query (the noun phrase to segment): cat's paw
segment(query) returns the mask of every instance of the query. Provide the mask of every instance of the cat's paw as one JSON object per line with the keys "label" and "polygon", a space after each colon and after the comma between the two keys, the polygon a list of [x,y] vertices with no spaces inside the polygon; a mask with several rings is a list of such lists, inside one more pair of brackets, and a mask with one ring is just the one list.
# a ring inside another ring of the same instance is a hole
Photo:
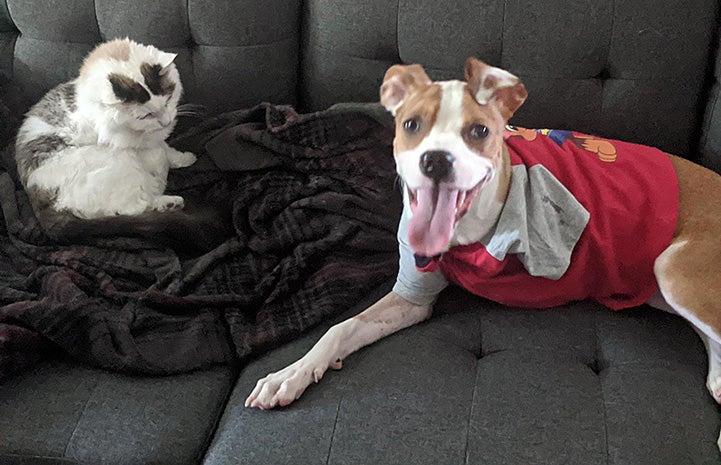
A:
{"label": "cat's paw", "polygon": [[179,196],[169,196],[165,195],[158,197],[155,201],[153,210],[160,212],[179,210],[184,207],[184,199]]}
{"label": "cat's paw", "polygon": [[192,165],[196,162],[197,158],[193,153],[189,152],[184,152],[172,151],[168,156],[171,168],[181,168],[188,167]]}

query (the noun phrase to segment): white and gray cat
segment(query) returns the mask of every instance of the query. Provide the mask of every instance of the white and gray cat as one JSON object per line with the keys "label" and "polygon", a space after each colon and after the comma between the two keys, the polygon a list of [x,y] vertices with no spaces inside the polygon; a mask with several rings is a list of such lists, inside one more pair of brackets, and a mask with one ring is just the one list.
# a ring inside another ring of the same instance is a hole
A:
{"label": "white and gray cat", "polygon": [[28,112],[17,136],[15,157],[19,176],[34,205],[41,204],[59,212],[68,212],[79,218],[90,219],[121,215],[138,215],[146,212],[178,209],[183,207],[183,197],[164,195],[169,168],[190,167],[197,158],[190,152],[182,153],[168,146],[165,141],[175,126],[182,87],[178,72],[173,62],[176,56],[126,39],[118,39],[100,45],[87,56],[77,78],[52,89]]}

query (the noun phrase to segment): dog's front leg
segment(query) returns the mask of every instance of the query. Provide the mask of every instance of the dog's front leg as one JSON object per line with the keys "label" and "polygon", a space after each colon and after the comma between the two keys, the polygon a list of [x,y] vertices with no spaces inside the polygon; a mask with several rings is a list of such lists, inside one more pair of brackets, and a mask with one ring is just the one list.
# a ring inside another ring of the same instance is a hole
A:
{"label": "dog's front leg", "polygon": [[245,407],[256,407],[264,409],[287,405],[299,398],[311,382],[318,382],[328,368],[340,369],[344,358],[359,349],[397,331],[425,320],[431,314],[431,305],[421,306],[413,304],[394,292],[391,292],[359,314],[330,328],[305,356],[280,371],[268,375],[258,381],[254,389],[245,402]]}

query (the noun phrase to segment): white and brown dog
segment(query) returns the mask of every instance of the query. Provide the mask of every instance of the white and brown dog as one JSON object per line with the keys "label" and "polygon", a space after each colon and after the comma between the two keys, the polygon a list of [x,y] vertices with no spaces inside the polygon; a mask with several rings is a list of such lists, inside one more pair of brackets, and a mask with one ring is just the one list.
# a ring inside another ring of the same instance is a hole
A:
{"label": "white and brown dog", "polygon": [[399,229],[401,265],[395,289],[360,314],[330,328],[307,354],[286,368],[260,379],[244,405],[264,409],[287,405],[299,398],[310,383],[319,381],[328,368],[340,369],[344,358],[365,345],[428,318],[437,295],[450,281],[476,294],[513,306],[550,307],[581,299],[593,299],[615,310],[645,304],[681,315],[693,325],[706,345],[709,361],[708,388],[713,398],[721,402],[721,176],[707,169],[652,148],[565,131],[538,131],[506,126],[509,119],[525,100],[528,93],[518,77],[470,57],[465,66],[465,81],[432,82],[420,65],[394,66],[387,71],[381,90],[381,102],[396,118],[394,153],[398,172],[405,185],[403,217]]}

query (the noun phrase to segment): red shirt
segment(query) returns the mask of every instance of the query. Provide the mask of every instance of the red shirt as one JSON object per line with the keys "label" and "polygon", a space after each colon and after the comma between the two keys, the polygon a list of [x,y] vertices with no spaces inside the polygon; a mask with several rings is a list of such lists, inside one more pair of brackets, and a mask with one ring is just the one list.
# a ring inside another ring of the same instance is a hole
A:
{"label": "red shirt", "polygon": [[678,213],[678,183],[676,174],[669,157],[658,149],[619,141],[601,139],[568,131],[539,131],[510,127],[505,136],[512,165],[524,165],[528,168],[540,163],[563,185],[590,214],[589,220],[573,250],[569,267],[558,281],[530,275],[516,255],[508,255],[500,261],[489,254],[481,243],[456,246],[423,267],[420,271],[431,271],[440,267],[446,279],[475,294],[509,306],[532,307],[551,307],[589,298],[615,310],[642,305],[659,289],[653,271],[654,261],[670,243],[675,232]]}

